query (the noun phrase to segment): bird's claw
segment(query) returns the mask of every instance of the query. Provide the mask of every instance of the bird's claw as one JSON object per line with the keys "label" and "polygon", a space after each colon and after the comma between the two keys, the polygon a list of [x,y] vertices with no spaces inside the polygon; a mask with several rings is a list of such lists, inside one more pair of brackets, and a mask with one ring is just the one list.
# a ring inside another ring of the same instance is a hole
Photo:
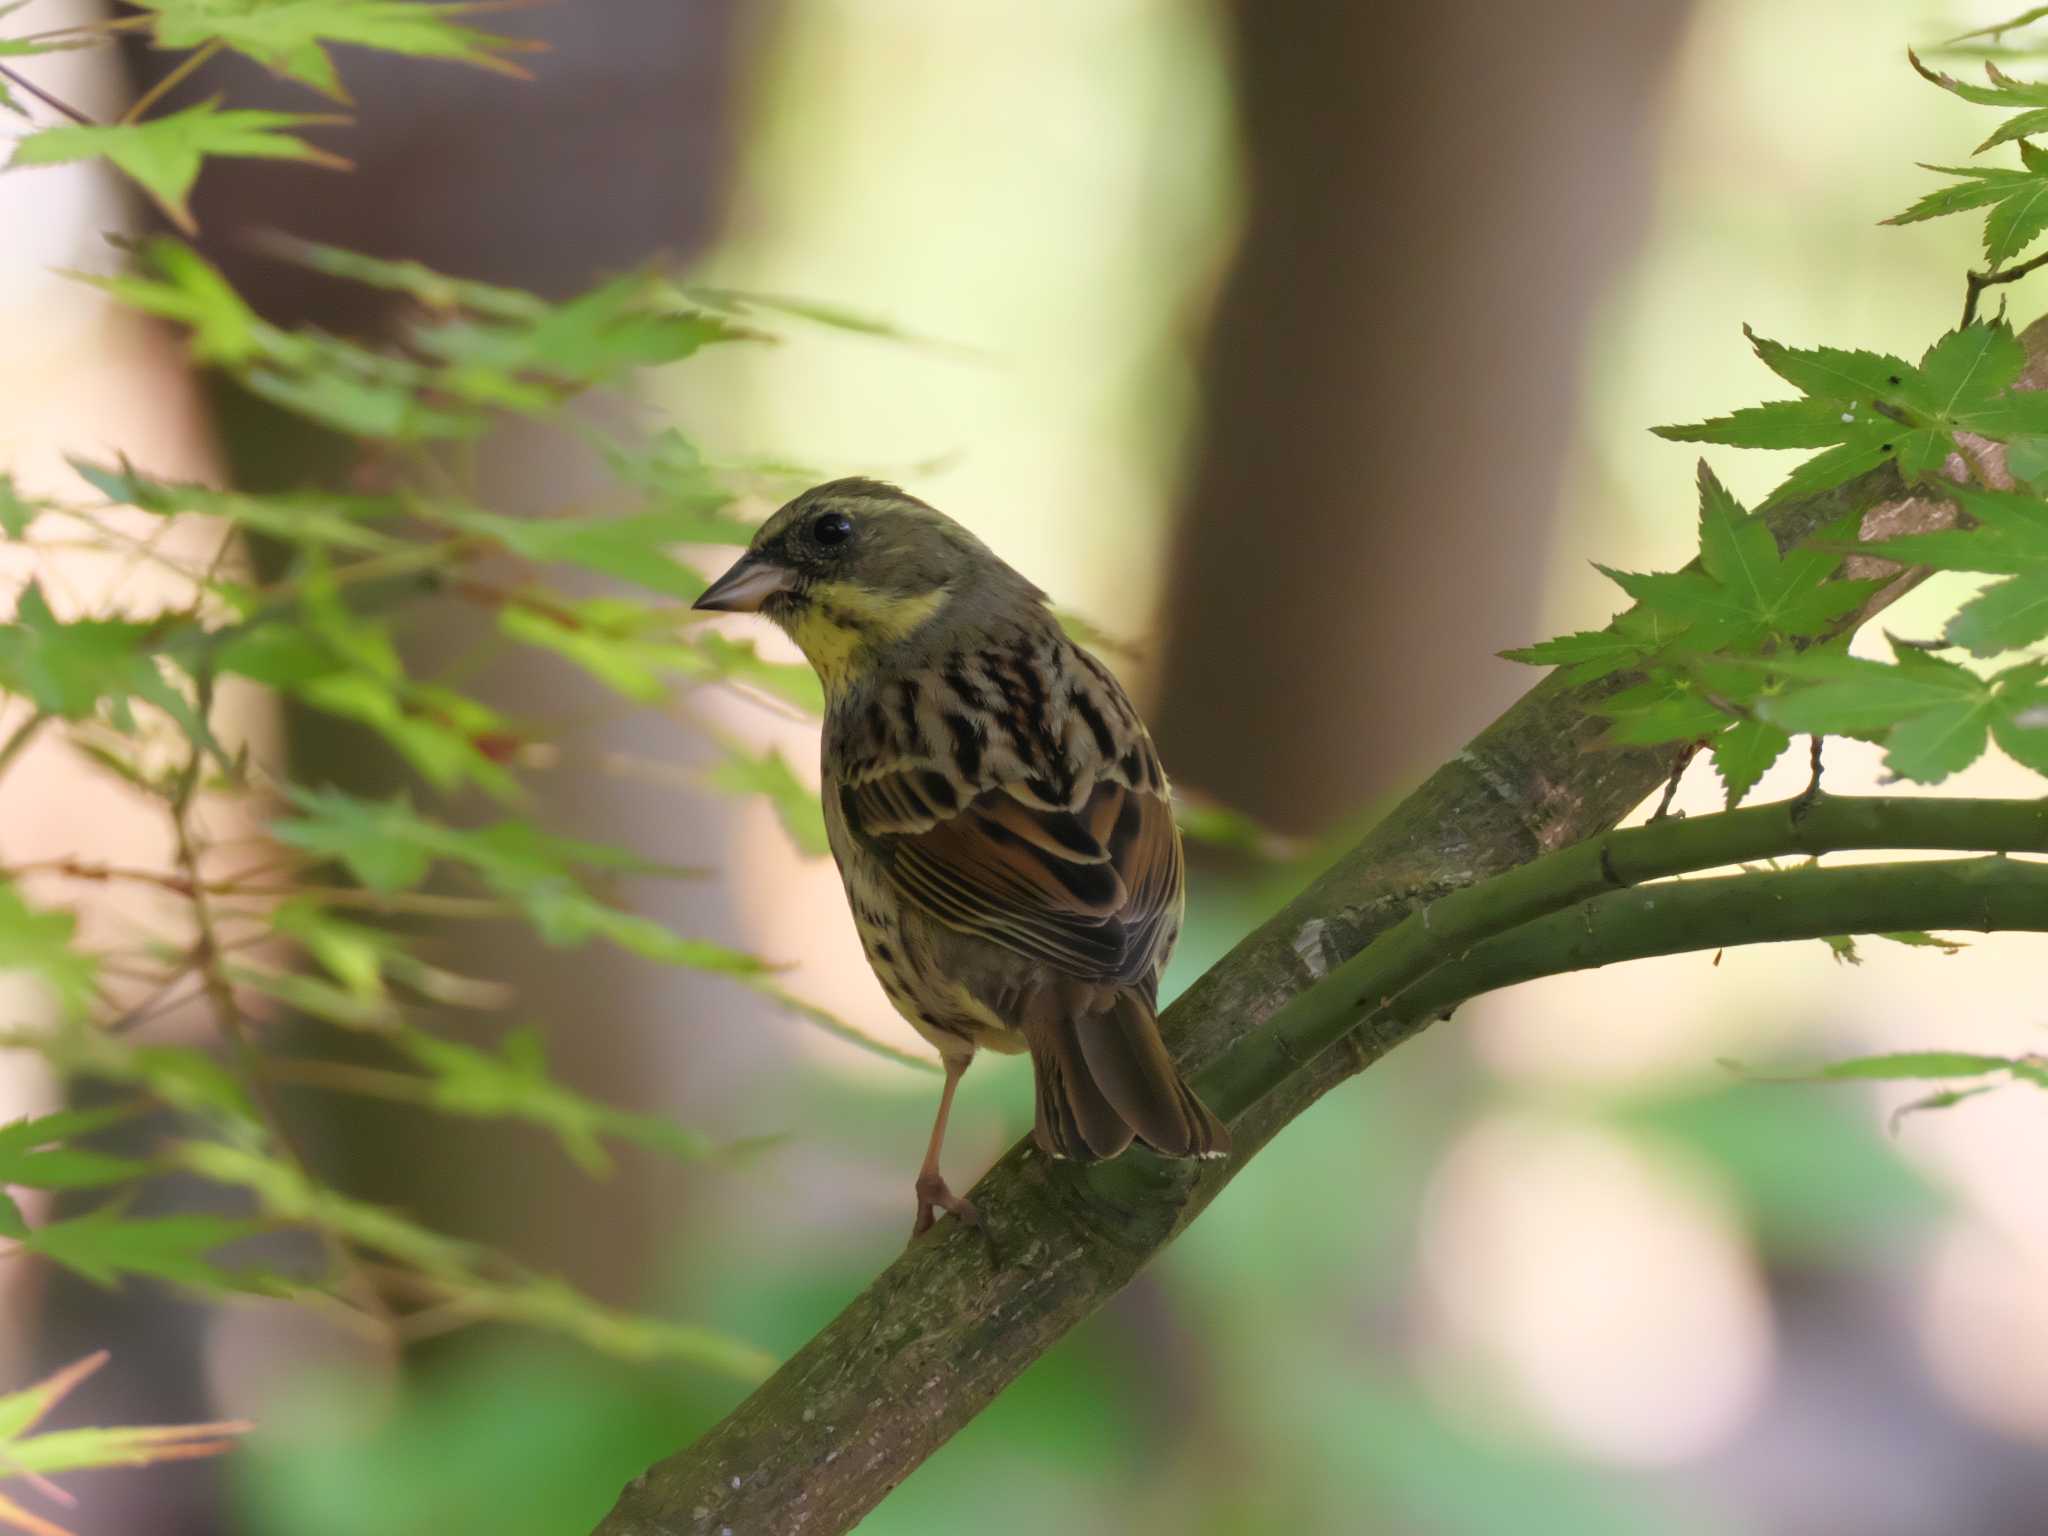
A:
{"label": "bird's claw", "polygon": [[951,1213],[964,1225],[979,1228],[982,1224],[978,1210],[969,1200],[952,1192],[942,1177],[933,1174],[918,1176],[915,1187],[917,1211],[912,1234],[913,1240],[935,1225],[938,1210],[942,1209]]}

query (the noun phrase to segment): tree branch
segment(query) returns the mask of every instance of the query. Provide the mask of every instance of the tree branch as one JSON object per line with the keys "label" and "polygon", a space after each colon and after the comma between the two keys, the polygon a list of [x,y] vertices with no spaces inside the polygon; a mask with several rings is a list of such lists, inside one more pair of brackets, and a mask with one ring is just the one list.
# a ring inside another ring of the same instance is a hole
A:
{"label": "tree branch", "polygon": [[[1274,1090],[1295,1070],[1362,1027],[1434,1016],[1409,991],[1459,1001],[1477,993],[1454,991],[1481,941],[1532,925],[1553,915],[1575,924],[1585,903],[1653,880],[1766,859],[1878,848],[2048,854],[2048,801],[1858,797],[1809,801],[1801,798],[1694,819],[1667,820],[1591,838],[1425,905],[1275,1013],[1195,1081],[1202,1098],[1227,1119]],[[1640,953],[1667,953],[1762,940],[1700,938],[1677,920],[1678,896],[1700,886],[1658,885],[1643,909],[1666,912],[1672,944]],[[1983,924],[1969,922],[1860,923],[1844,919],[1819,934]],[[1533,975],[1580,969],[1636,953],[1548,965]],[[1771,899],[1760,884],[1751,899],[1760,906]],[[1482,992],[1524,978],[1512,977],[1475,989]],[[1578,953],[1577,945],[1563,944],[1555,955]]]}
{"label": "tree branch", "polygon": [[[2048,931],[2048,864],[1994,857],[1757,872],[1615,892],[1487,940],[1416,987],[1404,1006],[1426,1019],[1481,993],[1544,976],[1655,956],[1844,934],[1909,930]],[[1397,1023],[1389,1048],[1415,1029]]]}
{"label": "tree branch", "polygon": [[[1063,1335],[1122,1287],[1291,1119],[1392,1045],[1371,1031],[1353,1031],[1334,1048],[1298,1065],[1233,1118],[1234,1157],[1220,1164],[1173,1164],[1139,1153],[1088,1170],[1050,1163],[1024,1143],[1005,1155],[972,1194],[999,1246],[949,1224],[905,1251],[831,1323],[717,1427],[629,1484],[597,1536],[651,1536],[748,1531],[844,1532]],[[1593,750],[1602,728],[1592,712],[1628,678],[1571,686],[1554,673],[1427,780],[1337,864],[1197,982],[1163,1016],[1167,1038],[1189,1070],[1234,1076],[1236,1050],[1288,1003],[1423,905],[1609,829],[1664,780],[1669,752],[1649,749]],[[1888,467],[1823,495],[1771,509],[1765,521],[1787,549],[1853,512],[1867,539],[1952,525],[1955,510],[1936,490],[1908,493]],[[1847,625],[1857,625],[1919,579],[1904,571]],[[2030,352],[2048,351],[2031,331]]]}

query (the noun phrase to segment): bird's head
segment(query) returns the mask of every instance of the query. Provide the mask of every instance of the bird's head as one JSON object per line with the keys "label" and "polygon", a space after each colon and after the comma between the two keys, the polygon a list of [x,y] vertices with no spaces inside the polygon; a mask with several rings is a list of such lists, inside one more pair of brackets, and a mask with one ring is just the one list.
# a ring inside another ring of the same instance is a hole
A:
{"label": "bird's head", "polygon": [[894,486],[866,479],[842,479],[811,488],[787,503],[759,528],[746,554],[695,602],[697,610],[761,613],[791,635],[830,689],[846,681],[874,656],[919,632],[957,602],[979,610],[1020,602],[1034,607],[1043,596],[960,524]]}

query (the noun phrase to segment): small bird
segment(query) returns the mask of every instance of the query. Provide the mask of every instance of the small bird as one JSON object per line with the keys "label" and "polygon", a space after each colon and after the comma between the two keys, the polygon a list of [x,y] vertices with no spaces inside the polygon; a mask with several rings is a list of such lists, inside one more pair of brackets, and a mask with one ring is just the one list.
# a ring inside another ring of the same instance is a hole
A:
{"label": "small bird", "polygon": [[941,1177],[939,1156],[956,1087],[977,1049],[1031,1053],[1036,1074],[1035,1143],[1051,1157],[1087,1162],[1117,1156],[1136,1138],[1167,1157],[1224,1157],[1230,1134],[1178,1073],[1159,1038],[1156,989],[1182,922],[1184,866],[1166,779],[1150,736],[1112,673],[1064,634],[1043,593],[954,520],[894,486],[858,477],[822,484],[795,497],[760,527],[745,555],[695,602],[696,609],[763,614],[790,635],[823,681],[822,798],[827,831],[867,958],[893,1005],[940,1052],[946,1080],[916,1189],[914,1237],[930,1228],[940,1208],[975,1226],[979,1213]]}

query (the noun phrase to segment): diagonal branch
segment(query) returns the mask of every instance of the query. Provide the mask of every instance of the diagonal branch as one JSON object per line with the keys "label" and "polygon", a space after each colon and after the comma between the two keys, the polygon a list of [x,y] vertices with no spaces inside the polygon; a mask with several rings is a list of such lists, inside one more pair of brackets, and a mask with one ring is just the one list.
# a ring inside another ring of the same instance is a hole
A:
{"label": "diagonal branch", "polygon": [[[1698,871],[1785,857],[1873,849],[1911,849],[2048,854],[2048,800],[1880,797],[1808,799],[1804,797],[1685,821],[1669,819],[1588,839],[1423,906],[1282,1008],[1200,1075],[1195,1087],[1226,1118],[1273,1091],[1297,1068],[1361,1028],[1379,1033],[1388,1020],[1408,1034],[1441,1010],[1416,998],[1459,1000],[1521,979],[1496,980],[1460,993],[1456,988],[1480,942],[1513,932],[1516,940],[1555,915],[1577,923],[1582,905],[1638,885]],[[1698,883],[1655,885],[1644,911],[1664,910],[1673,942],[1665,953],[1753,941],[1701,939],[1673,915]],[[1821,934],[1868,932],[1873,925],[1845,918]],[[1550,964],[1534,974],[1550,974],[1640,953],[1571,964]],[[1881,930],[1953,925],[1931,921],[1877,925]],[[1754,887],[1756,903],[1769,900],[1762,885]],[[1572,943],[1562,943],[1555,955],[1576,953]],[[1952,926],[1990,927],[1972,920]]]}
{"label": "diagonal branch", "polygon": [[[1209,1203],[1243,1164],[1294,1117],[1422,1024],[1391,1030],[1338,1029],[1339,1043],[1310,1059],[1278,1058],[1285,1072],[1233,1115],[1234,1157],[1222,1164],[1171,1164],[1139,1154],[1087,1170],[1052,1164],[1025,1145],[1011,1149],[972,1195],[1001,1248],[951,1226],[908,1249],[762,1387],[697,1442],[632,1481],[596,1536],[665,1536],[732,1531],[844,1532],[1070,1329],[1097,1309]],[[1629,679],[1574,686],[1553,675],[1530,692],[1391,812],[1362,843],[1195,983],[1164,1016],[1164,1030],[1187,1067],[1235,1082],[1240,1053],[1280,1010],[1421,907],[1611,828],[1665,779],[1669,752],[1649,749],[1595,750],[1598,704]],[[1853,512],[1865,540],[1953,525],[1954,509],[1935,489],[1906,490],[1888,467],[1826,494],[1771,509],[1765,516],[1781,547],[1791,547]],[[1920,579],[1906,571],[1847,623],[1857,625]],[[2030,356],[2048,357],[2048,339],[2028,332]]]}

